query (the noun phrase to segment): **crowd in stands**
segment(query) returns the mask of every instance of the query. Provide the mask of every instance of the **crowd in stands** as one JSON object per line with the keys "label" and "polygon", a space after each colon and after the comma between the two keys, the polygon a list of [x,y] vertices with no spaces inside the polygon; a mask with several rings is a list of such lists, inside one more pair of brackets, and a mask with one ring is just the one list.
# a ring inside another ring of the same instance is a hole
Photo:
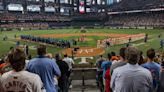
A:
{"label": "crowd in stands", "polygon": [[[0,27],[5,28],[19,28],[21,27],[26,28],[49,29],[47,28],[59,27],[78,26],[101,26],[104,24],[105,26],[120,27],[163,27],[164,25],[164,15],[162,11],[151,12],[149,11],[150,12],[127,13],[109,14],[108,17],[108,21],[107,19],[107,15],[103,14],[105,13],[97,14],[96,15],[92,13],[90,14],[80,15],[69,17],[52,14],[48,14],[30,13],[26,14],[14,13],[4,13],[0,14],[1,17],[0,18],[1,21],[29,21],[31,22],[19,23],[21,22],[17,23],[16,22],[5,24],[5,23],[0,25]],[[98,20],[104,20],[107,22],[99,21]],[[41,22],[36,22],[38,21],[43,21]],[[91,20],[95,20],[93,21],[89,21]],[[81,21],[82,20],[84,21]]]}
{"label": "crowd in stands", "polygon": [[130,47],[124,48],[125,47],[121,48],[118,56],[116,56],[114,52],[108,53],[107,58],[104,58],[101,54],[100,56],[97,60],[96,62],[97,70],[97,83],[100,91],[103,92],[163,92],[164,88],[163,83],[164,83],[164,79],[163,75],[164,73],[163,62],[163,57],[156,56],[156,53],[154,49],[148,49],[146,53],[147,57],[145,57],[143,56],[141,51],[134,47]]}
{"label": "crowd in stands", "polygon": [[32,29],[46,29],[53,28],[64,27],[68,27],[72,24],[69,22],[26,22],[22,23],[13,23],[1,24],[0,26],[1,28],[5,28],[14,29],[12,28],[24,30],[29,29],[27,30]]}
{"label": "crowd in stands", "polygon": [[47,14],[33,13],[24,14],[18,13],[2,13],[1,15],[0,13],[1,18],[0,16],[0,20],[4,21],[8,21],[23,20],[33,20],[48,21],[70,21],[70,18],[65,16],[63,16],[52,14]]}
{"label": "crowd in stands", "polygon": [[146,27],[144,26],[149,27],[163,27],[164,25],[164,14],[161,12],[162,13],[158,12],[150,12],[148,13],[131,13],[119,14],[109,15],[109,21],[105,23],[105,25],[112,26],[117,26],[115,27],[119,26],[132,27]]}
{"label": "crowd in stands", "polygon": [[11,14],[6,14],[8,15],[4,14],[0,14],[1,18],[0,16],[0,20],[8,20],[12,21],[16,20],[16,17]]}
{"label": "crowd in stands", "polygon": [[[72,16],[72,22],[71,19],[67,17],[54,15],[50,14],[15,14],[7,13],[7,15],[5,14],[0,14],[1,15],[0,20],[5,21],[6,19],[6,21],[25,20],[31,21],[32,22],[18,23],[10,23],[6,24],[4,23],[0,25],[1,28],[31,28],[42,29],[46,29],[55,27],[59,27],[78,26],[100,26],[104,24],[105,26],[118,27],[163,27],[164,25],[164,15],[162,11],[160,12],[146,12],[134,13],[130,13],[112,14],[108,15],[108,21],[105,22],[105,23],[98,21],[76,21],[79,20],[97,20],[98,17],[102,17],[105,18],[105,15],[101,14],[96,16],[92,14],[88,15],[80,16],[79,15],[77,19],[76,16]],[[42,22],[34,22],[38,20],[40,21],[44,21]]]}
{"label": "crowd in stands", "polygon": [[[16,91],[33,92],[44,92],[42,91],[51,92],[68,92],[69,86],[71,85],[69,80],[72,68],[74,61],[65,54],[63,59],[58,52],[54,57],[46,51],[46,46],[40,44],[37,48],[37,57],[26,61],[26,55],[23,50],[19,46],[11,49],[4,59],[1,60],[0,65],[0,71],[1,75],[0,80],[0,88],[2,92]],[[141,51],[134,47],[128,46],[130,47],[124,47],[120,49],[119,55],[116,55],[115,52],[108,53],[106,58],[102,55],[96,60],[97,72],[96,78],[97,80],[97,84],[101,92],[163,92],[164,88],[164,63],[164,59],[163,55],[159,56],[153,48],[148,49],[146,53],[146,57],[143,56]]]}
{"label": "crowd in stands", "polygon": [[[0,18],[1,21],[14,21],[14,22],[8,23],[6,23],[0,24],[1,29],[2,28],[9,28],[24,29],[45,29],[57,27],[67,27],[71,25],[70,18],[68,17],[62,16],[51,14],[44,14],[34,13],[30,14],[32,13],[27,14],[15,13],[4,13],[0,14],[1,17]],[[29,21],[27,22],[21,22],[19,21]],[[15,22],[16,21],[18,21],[20,22],[16,22]],[[39,22],[42,21],[44,22]]]}
{"label": "crowd in stands", "polygon": [[48,23],[11,23],[9,24],[4,24],[0,25],[1,28],[20,28],[27,29],[25,28],[29,29],[31,28],[32,29],[48,29],[49,27]]}
{"label": "crowd in stands", "polygon": [[71,22],[67,21],[69,22],[66,21],[64,22],[48,22],[50,28],[51,26],[52,28],[55,27],[67,27],[71,26]]}
{"label": "crowd in stands", "polygon": [[61,39],[53,38],[46,38],[34,36],[28,35],[22,35],[19,37],[23,40],[31,41],[36,42],[44,43],[49,44],[60,47],[65,48],[70,48],[71,44],[69,41]]}
{"label": "crowd in stands", "polygon": [[83,19],[84,20],[104,20],[102,19],[106,18],[106,13],[88,13],[86,14],[75,14],[75,16],[73,16],[74,21],[75,20],[79,20]]}
{"label": "crowd in stands", "polygon": [[114,4],[110,6],[109,11],[118,11],[116,12],[120,11],[135,10],[152,9],[159,8],[163,8],[164,6],[163,0],[143,0],[145,1],[139,0],[130,0],[132,1],[126,0],[120,0],[122,1],[118,3],[114,3]]}

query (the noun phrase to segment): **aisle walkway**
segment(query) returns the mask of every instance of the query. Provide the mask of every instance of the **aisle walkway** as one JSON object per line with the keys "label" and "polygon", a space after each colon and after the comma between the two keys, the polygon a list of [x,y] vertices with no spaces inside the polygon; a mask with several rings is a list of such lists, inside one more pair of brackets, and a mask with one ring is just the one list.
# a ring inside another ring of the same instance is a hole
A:
{"label": "aisle walkway", "polygon": [[[72,81],[72,88],[71,89],[69,89],[69,92],[101,92],[98,89],[96,84],[96,81],[95,80],[87,80],[85,81],[85,85],[83,89],[82,82],[81,80],[74,80]],[[84,90],[83,90],[84,89]]]}

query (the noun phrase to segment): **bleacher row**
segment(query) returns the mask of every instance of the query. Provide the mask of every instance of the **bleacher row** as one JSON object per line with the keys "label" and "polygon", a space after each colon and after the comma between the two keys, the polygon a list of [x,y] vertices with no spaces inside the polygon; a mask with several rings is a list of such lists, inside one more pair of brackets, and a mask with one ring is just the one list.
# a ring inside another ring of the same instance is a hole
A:
{"label": "bleacher row", "polygon": [[1,28],[24,28],[21,30],[30,28],[33,29],[48,29],[49,26],[48,23],[16,23],[12,24],[6,24],[0,25]]}
{"label": "bleacher row", "polygon": [[150,27],[163,27],[164,25],[164,13],[160,12],[151,12],[147,13],[135,13],[119,14],[113,15],[109,16],[109,18],[108,22],[105,23],[105,25],[110,26],[120,26],[135,27],[145,26]]}
{"label": "bleacher row", "polygon": [[[91,15],[83,15],[85,16],[80,15],[77,17],[78,16],[67,17],[50,14],[20,14],[4,13],[0,14],[0,19],[2,23],[0,25],[1,28],[28,28],[45,29],[57,27],[67,27],[74,26],[72,27],[81,26],[85,26],[92,27],[96,26],[119,27],[127,27],[131,28],[144,27],[156,27],[163,28],[164,24],[164,15],[162,11],[151,12],[151,11],[149,12],[125,13],[115,14],[103,15],[105,14]],[[101,17],[105,19],[103,22],[103,20],[95,19],[99,17]],[[109,18],[107,19],[104,18]],[[84,21],[81,21],[82,20]],[[11,21],[13,22],[10,22]],[[18,21],[20,22],[17,22]],[[25,22],[22,22],[23,21]],[[26,22],[27,21],[29,22]]]}
{"label": "bleacher row", "polygon": [[62,28],[67,27],[69,27],[71,25],[70,22],[24,22],[22,23],[15,23],[1,24],[0,27],[3,28],[5,29],[3,30],[7,30],[11,29],[12,30],[13,29],[24,30],[39,29],[44,29],[57,28],[64,27]]}
{"label": "bleacher row", "polygon": [[70,21],[70,18],[68,17],[62,16],[51,14],[38,14],[40,13],[36,14],[38,13],[32,14],[28,14],[14,13],[3,13],[1,14],[0,12],[0,17],[1,15],[0,20],[3,21],[11,21],[22,20],[26,21],[24,20],[31,21],[29,20],[33,21],[37,20],[42,21]]}
{"label": "bleacher row", "polygon": [[114,3],[114,4],[110,6],[109,11],[115,11],[119,12],[120,11],[135,10],[152,9],[155,8],[160,8],[164,7],[164,3],[163,0],[143,0],[145,1],[141,0],[130,0],[132,1],[127,0],[123,0],[119,3]]}

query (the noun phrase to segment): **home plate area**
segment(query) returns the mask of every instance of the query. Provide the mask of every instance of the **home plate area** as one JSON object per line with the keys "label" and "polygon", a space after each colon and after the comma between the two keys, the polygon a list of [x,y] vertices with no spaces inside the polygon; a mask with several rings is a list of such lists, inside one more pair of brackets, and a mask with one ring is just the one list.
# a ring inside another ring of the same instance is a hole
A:
{"label": "home plate area", "polygon": [[105,50],[103,48],[89,47],[76,47],[72,48],[68,48],[66,49],[61,53],[66,54],[69,56],[74,57],[72,58],[76,59],[80,58],[81,60],[80,64],[81,63],[87,63],[86,60],[88,58],[93,59],[93,55],[94,56],[100,55],[105,53]]}

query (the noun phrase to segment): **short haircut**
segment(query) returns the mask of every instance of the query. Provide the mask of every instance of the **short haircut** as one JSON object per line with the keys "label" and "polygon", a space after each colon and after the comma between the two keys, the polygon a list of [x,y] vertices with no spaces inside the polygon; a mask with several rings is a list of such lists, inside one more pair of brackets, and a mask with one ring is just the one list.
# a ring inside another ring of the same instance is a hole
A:
{"label": "short haircut", "polygon": [[55,53],[55,59],[58,60],[56,61],[61,60],[61,56],[58,52],[56,55]]}
{"label": "short haircut", "polygon": [[44,45],[39,45],[37,48],[37,54],[40,55],[45,55],[46,53],[46,46]]}
{"label": "short haircut", "polygon": [[141,50],[140,52],[140,59],[138,63],[140,65],[145,63],[144,60],[143,55],[142,57],[143,52]]}
{"label": "short haircut", "polygon": [[107,56],[109,60],[113,57],[112,56],[111,53],[108,53]]}
{"label": "short haircut", "polygon": [[126,48],[124,47],[120,49],[119,55],[124,59],[125,59],[125,52]]}
{"label": "short haircut", "polygon": [[116,53],[112,51],[111,54],[111,56],[116,56]]}
{"label": "short haircut", "polygon": [[151,49],[148,49],[147,52],[147,57],[152,60],[153,59],[155,58],[155,51],[152,47]]}
{"label": "short haircut", "polygon": [[20,49],[18,48],[14,48],[16,49],[13,49],[9,52],[7,58],[8,56],[9,63],[10,63],[12,68],[17,72],[18,72],[24,69],[25,65],[26,56],[24,52]]}
{"label": "short haircut", "polygon": [[128,62],[129,63],[134,65],[138,63],[140,58],[140,52],[137,48],[133,47],[128,47],[127,49],[126,47],[125,54],[125,58]]}
{"label": "short haircut", "polygon": [[98,56],[102,58],[103,56],[104,55],[100,55]]}
{"label": "short haircut", "polygon": [[69,55],[65,54],[64,53],[64,57],[67,57]]}

